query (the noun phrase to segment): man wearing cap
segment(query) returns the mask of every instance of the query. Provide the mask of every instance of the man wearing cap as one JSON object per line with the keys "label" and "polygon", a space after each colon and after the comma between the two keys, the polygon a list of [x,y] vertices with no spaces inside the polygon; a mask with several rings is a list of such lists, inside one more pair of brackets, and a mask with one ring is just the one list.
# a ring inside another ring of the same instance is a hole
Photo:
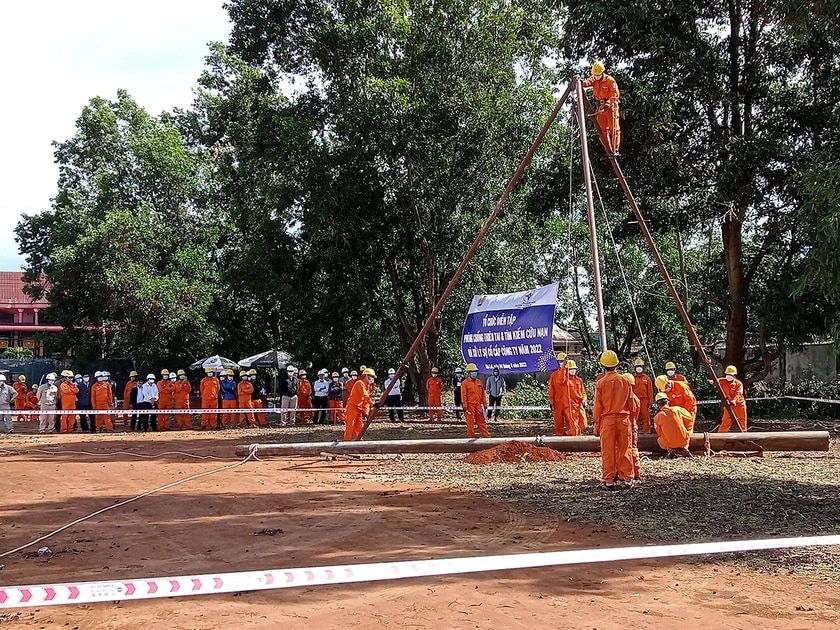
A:
{"label": "man wearing cap", "polygon": [[[77,397],[77,408],[80,412],[79,416],[82,432],[88,432],[95,433],[98,425],[93,415],[88,412],[93,409],[91,398],[91,387],[89,374],[77,374],[75,377],[75,384],[79,390]],[[100,372],[95,372],[96,377],[102,374]]]}
{"label": "man wearing cap", "polygon": [[461,418],[462,403],[461,386],[464,380],[463,370],[460,366],[455,368],[452,384],[453,390],[455,409],[456,420],[460,422]]}
{"label": "man wearing cap", "polygon": [[[76,401],[79,390],[73,381],[73,372],[69,370],[65,370],[61,372],[62,380],[59,389],[61,408],[64,411],[76,409]],[[62,414],[60,419],[61,423],[61,433],[69,433],[73,431],[76,419],[74,414]]]}
{"label": "man wearing cap", "polygon": [[[237,403],[240,409],[253,409],[252,396],[254,388],[249,379],[246,371],[242,370],[239,372],[240,380],[237,386]],[[246,412],[240,412],[237,427],[241,427],[256,426],[254,415],[251,410]]]}
{"label": "man wearing cap", "polygon": [[[300,417],[300,423],[303,424],[310,422],[315,418],[317,420],[315,413],[311,410],[313,406],[312,396],[313,392],[313,384],[308,380],[306,371],[302,369],[298,373],[298,382],[297,386],[298,398],[298,408],[304,411],[299,411]],[[317,374],[320,376],[320,372]]]}
{"label": "man wearing cap", "polygon": [[347,367],[343,367],[341,371],[341,375],[339,379],[343,389],[342,400],[342,408],[346,407],[347,398],[349,397],[350,390],[352,389],[351,376],[349,369]]}
{"label": "man wearing cap", "polygon": [[281,415],[280,426],[294,425],[296,421],[296,409],[298,406],[298,379],[296,375],[296,368],[292,365],[288,365],[285,374],[281,376],[278,386],[278,392],[281,396]]}
{"label": "man wearing cap", "polygon": [[327,424],[327,410],[329,406],[329,387],[330,383],[327,378],[328,374],[327,369],[322,369],[318,371],[318,378],[314,383],[314,405],[317,410],[314,420],[315,424]]}
{"label": "man wearing cap", "polygon": [[[219,380],[215,378],[212,368],[205,368],[205,377],[200,381],[199,389],[202,401],[202,408],[206,410],[209,409],[217,409],[219,404],[220,385]],[[201,430],[213,429],[214,430],[218,428],[217,421],[217,413],[213,412],[204,412],[201,417]]]}
{"label": "man wearing cap", "polygon": [[[37,395],[38,388],[38,384],[33,384],[31,389],[26,395],[25,410],[29,411],[33,411],[37,410],[39,405]],[[34,419],[34,416],[30,416],[30,418]]]}
{"label": "man wearing cap", "polygon": [[668,456],[680,455],[686,457],[692,457],[688,448],[693,427],[693,419],[688,411],[681,407],[670,405],[668,395],[661,392],[656,395],[655,401],[660,410],[654,418],[655,429],[658,437],[658,443],[660,447],[667,451]]}
{"label": "man wearing cap", "polygon": [[[735,365],[730,365],[725,368],[724,376],[717,381],[725,395],[728,404],[734,415],[740,431],[747,432],[747,409],[743,383],[737,377],[737,369]],[[732,419],[728,409],[722,408],[722,415],[718,432],[728,432],[732,425]]]}
{"label": "man wearing cap", "polygon": [[443,384],[442,380],[439,376],[439,371],[437,367],[433,367],[431,371],[431,376],[426,380],[427,398],[427,404],[429,408],[429,421],[442,420],[442,392]]}
{"label": "man wearing cap", "polygon": [[352,441],[360,437],[364,422],[368,415],[372,406],[371,393],[373,391],[376,375],[373,369],[366,367],[361,377],[355,381],[347,403],[344,441]]}
{"label": "man wearing cap", "polygon": [[[18,376],[16,381],[13,385],[13,387],[18,394],[14,402],[16,411],[21,411],[25,409],[26,397],[27,391],[26,376],[22,374]],[[28,420],[26,416],[17,415],[15,419],[19,421],[23,421]]]}
{"label": "man wearing cap", "polygon": [[[113,406],[114,399],[109,377],[102,372],[95,372],[96,381],[90,389],[90,398],[93,409],[101,411],[110,410]],[[110,413],[106,414],[96,414],[95,419],[95,428],[100,431],[112,431],[114,429]]]}
{"label": "man wearing cap", "polygon": [[476,423],[482,437],[490,437],[485,420],[485,415],[487,407],[487,396],[482,382],[478,377],[478,369],[475,363],[469,363],[466,367],[468,376],[461,385],[462,395],[467,432],[469,438],[476,438],[475,429]]}
{"label": "man wearing cap", "polygon": [[[176,375],[174,397],[176,410],[190,410],[190,405],[189,399],[192,389],[191,385],[184,370],[178,369]],[[176,423],[178,429],[192,429],[192,422],[190,413],[179,413],[175,415]]]}
{"label": "man wearing cap", "polygon": [[393,385],[386,399],[385,404],[388,409],[390,422],[395,422],[397,416],[400,422],[404,422],[404,414],[401,396],[401,384],[400,379],[394,379],[396,372],[394,368],[388,369],[388,377],[383,384],[386,391],[393,380]]}
{"label": "man wearing cap", "polygon": [[[132,392],[137,386],[137,380],[138,374],[136,370],[130,370],[129,379],[124,388],[122,402],[123,410],[128,410],[133,409],[132,402]],[[124,424],[128,424],[130,418],[131,426],[131,430],[136,428],[137,413],[126,414],[123,415],[123,420]],[[136,392],[133,397],[136,399]]]}
{"label": "man wearing cap", "polygon": [[[267,398],[260,382],[257,377],[256,369],[251,368],[248,372],[248,377],[254,388],[252,395],[252,404],[255,409],[263,409],[267,407]],[[255,417],[259,425],[263,427],[267,425],[266,416],[265,412],[256,412]]]}
{"label": "man wearing cap", "polygon": [[604,350],[599,359],[606,372],[596,381],[593,414],[596,435],[600,436],[602,463],[602,480],[601,489],[608,490],[631,488],[634,474],[631,449],[631,435],[630,416],[633,404],[632,397],[632,387],[627,379],[616,371],[619,361],[617,354],[611,350]]}
{"label": "man wearing cap", "polygon": [[[141,410],[153,410],[156,406],[159,399],[159,392],[154,374],[151,373],[146,376],[146,381],[138,386],[137,401],[137,408]],[[157,431],[157,418],[155,413],[150,414],[140,414],[139,425],[144,432],[148,432],[150,423],[153,431]]]}
{"label": "man wearing cap", "polygon": [[45,383],[38,389],[37,393],[38,403],[43,415],[39,417],[39,433],[54,433],[55,411],[57,402],[59,398],[58,388],[56,384],[57,375],[53,372],[46,375]]}
{"label": "man wearing cap", "polygon": [[158,383],[159,397],[157,407],[162,413],[158,414],[158,430],[165,431],[169,429],[171,415],[167,411],[173,409],[174,400],[175,384],[170,378],[170,373],[168,369],[163,369],[161,372],[161,379]]}
{"label": "man wearing cap", "polygon": [[560,436],[565,435],[564,426],[564,420],[569,403],[567,357],[566,352],[559,352],[557,355],[558,368],[551,375],[549,379],[548,397],[553,416],[555,431],[555,435]]}
{"label": "man wearing cap", "polygon": [[15,401],[18,396],[18,392],[12,387],[7,385],[5,374],[0,374],[0,424],[5,426],[5,433],[14,433],[12,421],[13,417],[11,411]]}
{"label": "man wearing cap", "polygon": [[343,396],[344,388],[341,383],[338,372],[332,372],[329,385],[328,394],[328,402],[330,410],[330,420],[333,425],[338,421],[345,422],[345,415],[343,409]]}

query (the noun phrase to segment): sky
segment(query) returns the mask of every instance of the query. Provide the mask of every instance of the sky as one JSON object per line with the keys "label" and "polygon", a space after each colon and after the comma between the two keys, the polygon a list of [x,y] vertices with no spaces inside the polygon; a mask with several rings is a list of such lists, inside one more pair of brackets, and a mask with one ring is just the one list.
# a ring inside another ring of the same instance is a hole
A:
{"label": "sky", "polygon": [[221,0],[146,0],[140,3],[111,0],[34,0],[4,3],[0,32],[0,57],[3,61],[3,94],[0,100],[0,270],[15,271],[26,262],[19,254],[13,231],[22,214],[34,214],[50,208],[50,201],[55,195],[58,170],[54,162],[52,142],[68,140],[74,133],[74,124],[86,102],[96,96],[115,101],[117,90],[123,88],[152,115],[178,107],[186,108],[192,104],[196,82],[202,70],[210,41],[227,41],[231,28]]}

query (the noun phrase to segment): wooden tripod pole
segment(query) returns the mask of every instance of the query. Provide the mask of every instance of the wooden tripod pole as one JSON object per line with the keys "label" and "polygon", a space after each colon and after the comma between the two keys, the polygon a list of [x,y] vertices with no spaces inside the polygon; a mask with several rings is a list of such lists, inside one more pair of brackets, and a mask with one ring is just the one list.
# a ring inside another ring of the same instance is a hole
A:
{"label": "wooden tripod pole", "polygon": [[386,399],[392,388],[405,370],[411,360],[460,279],[471,259],[486,236],[490,228],[497,218],[502,208],[538,149],[569,95],[573,87],[570,83],[558,101],[508,183],[498,202],[483,226],[445,289],[438,300],[428,318],[398,366],[394,375],[369,414],[359,435],[354,437],[355,440],[361,439],[376,416],[379,408]]}

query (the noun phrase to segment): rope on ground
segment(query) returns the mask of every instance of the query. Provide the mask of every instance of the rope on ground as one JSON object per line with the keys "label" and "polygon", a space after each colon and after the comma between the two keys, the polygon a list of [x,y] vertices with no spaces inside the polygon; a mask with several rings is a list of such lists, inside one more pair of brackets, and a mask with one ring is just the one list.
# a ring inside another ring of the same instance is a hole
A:
{"label": "rope on ground", "polygon": [[166,456],[171,456],[175,455],[202,460],[217,460],[221,461],[236,460],[240,458],[226,457],[219,457],[211,455],[198,455],[190,453],[177,451],[169,451],[157,454],[149,455],[125,451],[92,452],[69,450],[21,449],[19,450],[0,450],[0,454],[5,455],[19,455],[37,453],[48,454],[52,455],[59,454],[72,454],[96,457],[110,457],[116,455],[124,455],[147,459],[155,459]]}
{"label": "rope on ground", "polygon": [[252,459],[258,460],[255,445],[252,445],[248,455],[235,463],[200,473],[195,474],[185,478],[148,491],[136,496],[101,509],[71,522],[57,529],[34,540],[9,551],[0,554],[0,559],[9,556],[41,542],[80,523],[106,512],[128,504],[151,495],[184,483],[203,477],[235,468],[240,466]]}

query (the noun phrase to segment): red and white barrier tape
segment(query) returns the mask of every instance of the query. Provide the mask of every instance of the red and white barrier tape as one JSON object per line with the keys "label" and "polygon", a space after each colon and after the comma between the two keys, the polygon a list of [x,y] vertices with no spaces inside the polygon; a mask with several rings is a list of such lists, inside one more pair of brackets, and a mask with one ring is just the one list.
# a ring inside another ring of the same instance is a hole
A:
{"label": "red and white barrier tape", "polygon": [[823,536],[614,548],[490,556],[282,569],[155,578],[18,586],[0,586],[0,609],[24,607],[135,600],[289,588],[330,584],[342,584],[528,568],[635,560],[647,560],[659,558],[821,546],[840,545],[840,535]]}

